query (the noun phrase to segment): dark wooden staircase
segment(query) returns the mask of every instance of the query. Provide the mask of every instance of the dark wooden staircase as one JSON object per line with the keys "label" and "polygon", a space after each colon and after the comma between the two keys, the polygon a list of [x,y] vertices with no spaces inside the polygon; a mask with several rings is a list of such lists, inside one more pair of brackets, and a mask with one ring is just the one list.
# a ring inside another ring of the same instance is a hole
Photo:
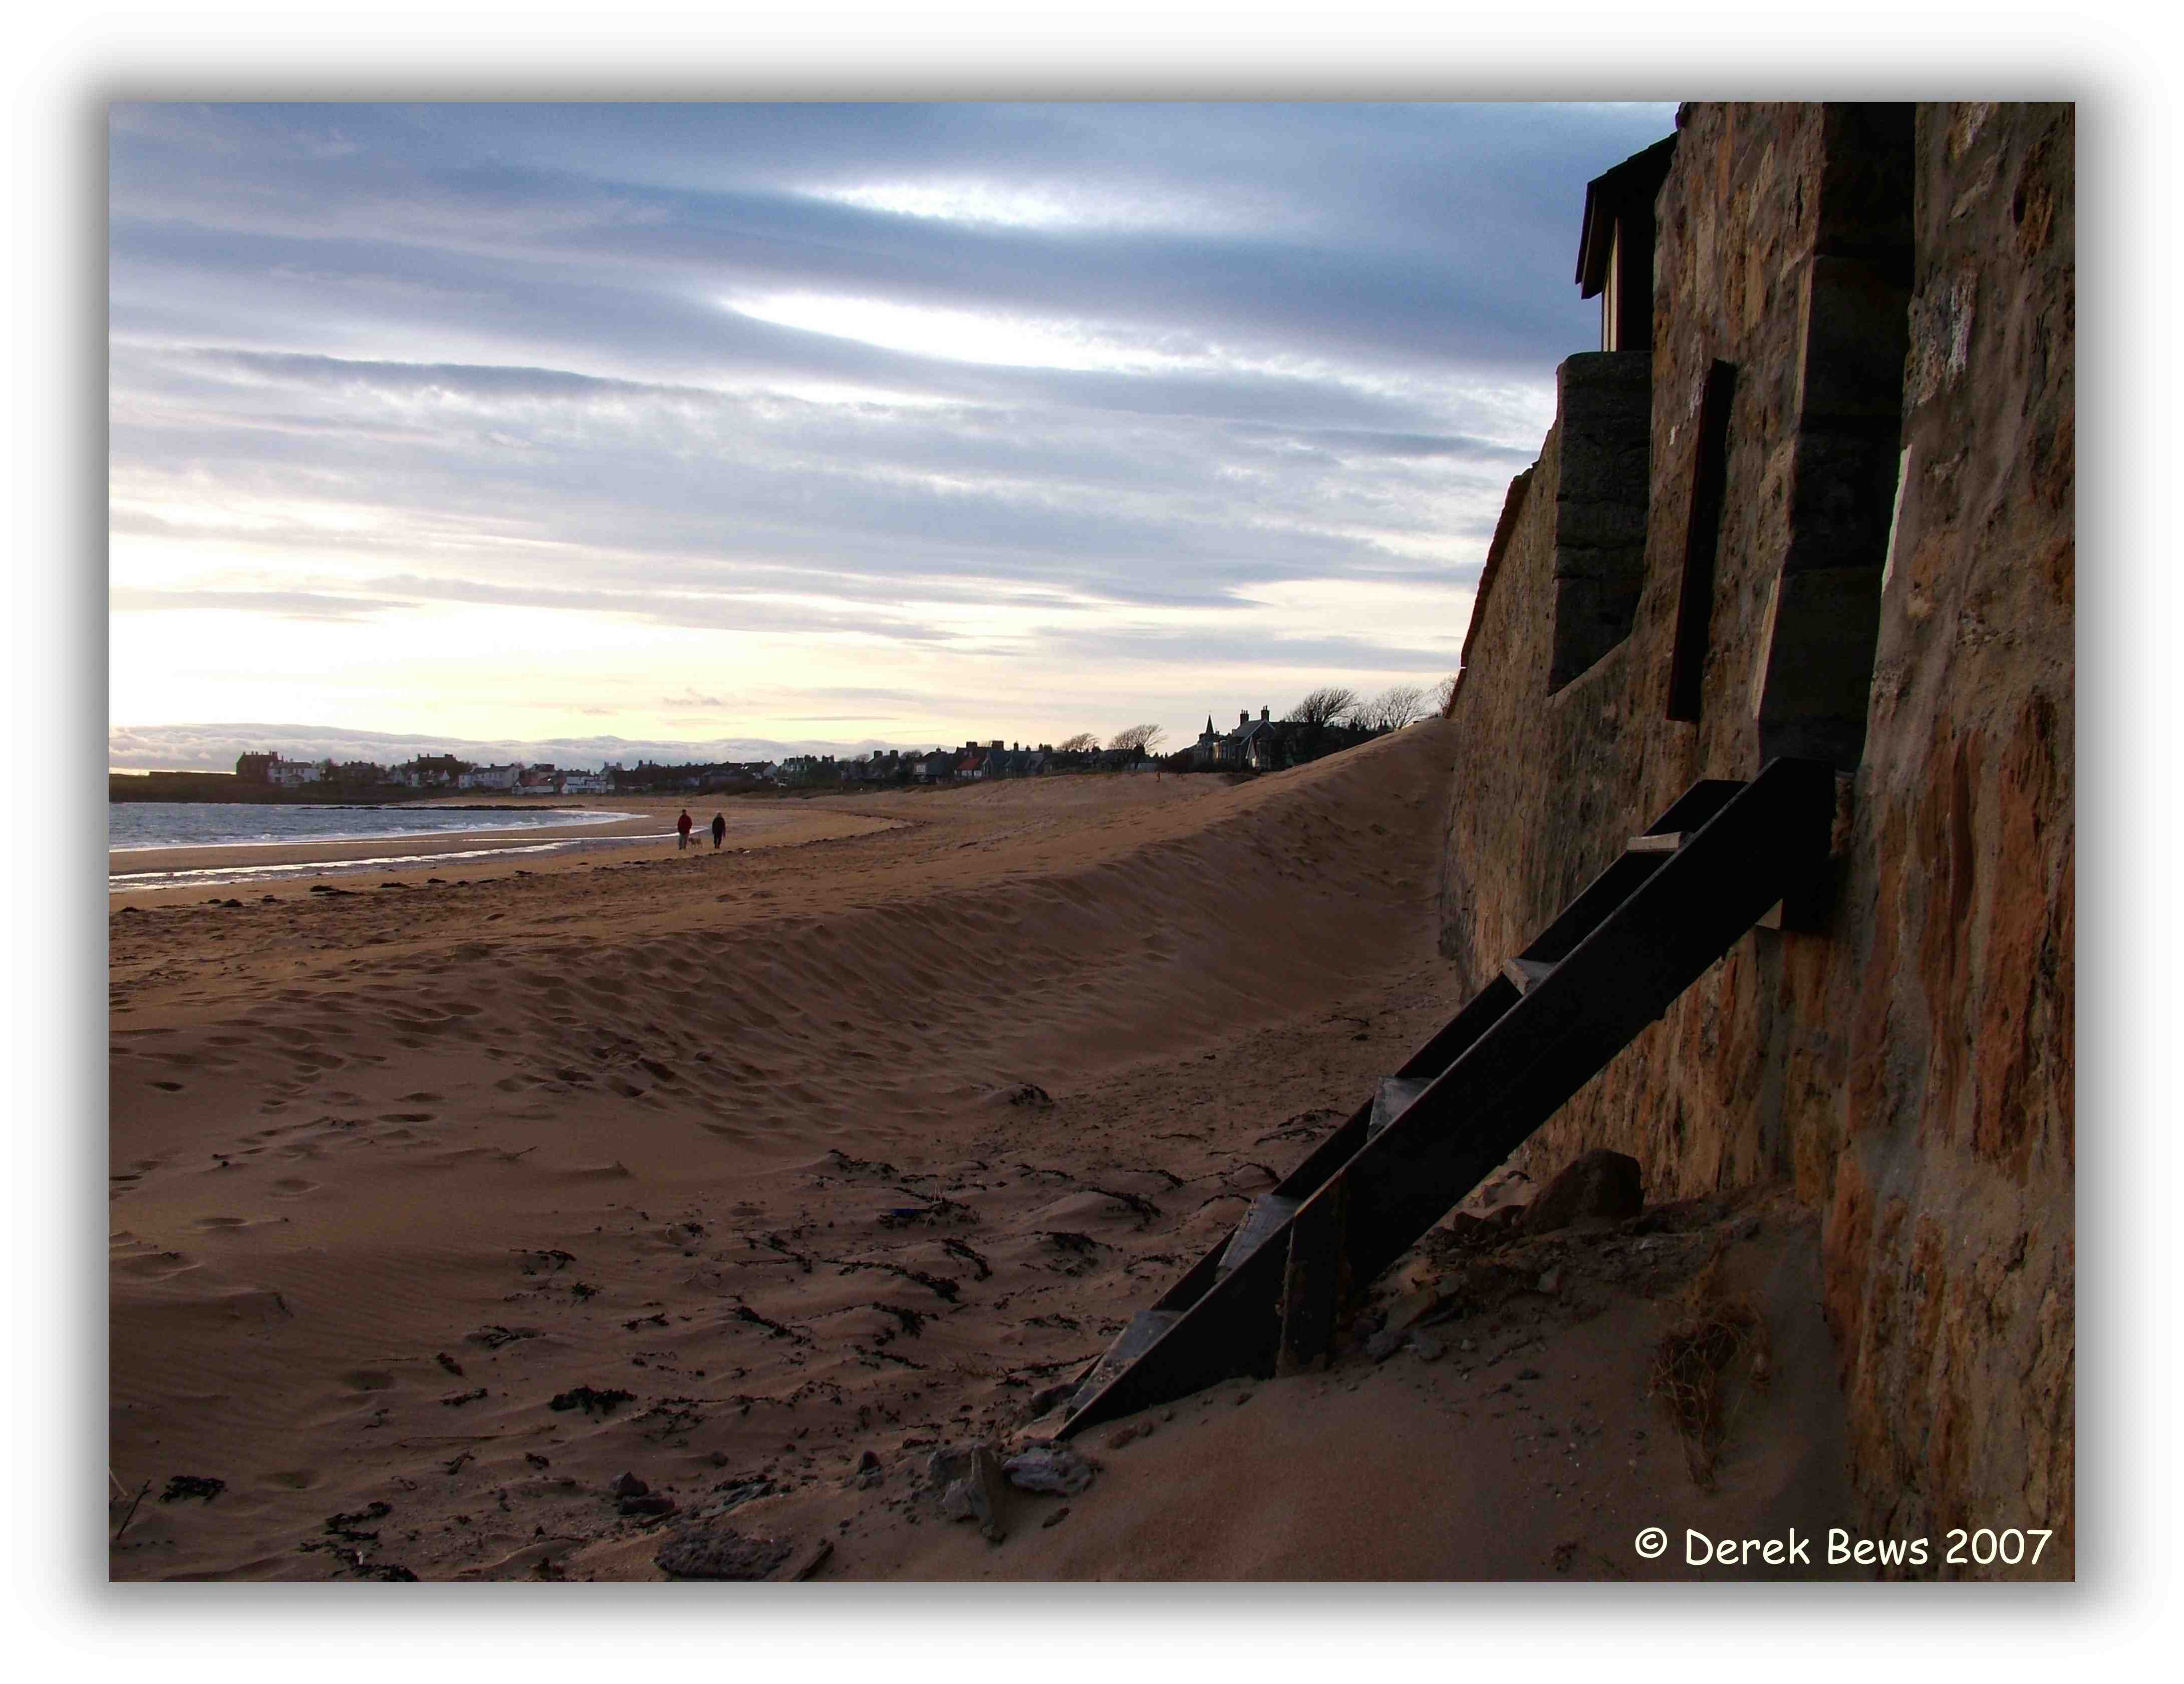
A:
{"label": "dark wooden staircase", "polygon": [[1771,761],[1751,783],[1708,779],[1694,784],[1409,1060],[1156,1303],[1139,1313],[1079,1383],[1057,1437],[1189,1394],[1233,1376],[1297,1372],[1331,1349],[1357,1294],[1451,1210],[1780,901],[1808,890],[1826,864],[1834,809],[1835,772],[1825,761]]}

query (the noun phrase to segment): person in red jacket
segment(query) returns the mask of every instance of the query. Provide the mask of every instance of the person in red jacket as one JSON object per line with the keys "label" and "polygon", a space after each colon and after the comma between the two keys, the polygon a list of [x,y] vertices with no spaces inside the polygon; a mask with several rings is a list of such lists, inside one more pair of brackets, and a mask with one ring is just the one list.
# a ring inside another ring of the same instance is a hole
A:
{"label": "person in red jacket", "polygon": [[681,812],[676,827],[678,835],[678,850],[688,848],[694,822],[686,809]]}

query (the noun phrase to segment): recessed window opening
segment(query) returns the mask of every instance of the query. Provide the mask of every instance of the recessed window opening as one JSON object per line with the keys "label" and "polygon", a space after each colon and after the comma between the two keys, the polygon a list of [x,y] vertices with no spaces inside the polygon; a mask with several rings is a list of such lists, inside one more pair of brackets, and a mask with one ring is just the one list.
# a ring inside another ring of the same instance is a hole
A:
{"label": "recessed window opening", "polygon": [[1709,648],[1716,559],[1725,490],[1729,420],[1736,377],[1736,365],[1716,359],[1706,375],[1700,410],[1666,711],[1668,719],[1695,722],[1700,719],[1703,678]]}

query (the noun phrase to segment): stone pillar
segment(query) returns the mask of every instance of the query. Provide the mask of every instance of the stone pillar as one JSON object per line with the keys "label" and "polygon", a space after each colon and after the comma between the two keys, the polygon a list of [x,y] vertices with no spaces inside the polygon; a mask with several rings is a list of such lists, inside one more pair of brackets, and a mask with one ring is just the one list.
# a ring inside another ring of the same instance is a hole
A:
{"label": "stone pillar", "polygon": [[1560,472],[1556,488],[1554,543],[1554,629],[1548,689],[1557,690],[1590,667],[1630,633],[1643,581],[1648,498],[1652,354],[1639,350],[1582,354],[1566,360],[1557,371]]}

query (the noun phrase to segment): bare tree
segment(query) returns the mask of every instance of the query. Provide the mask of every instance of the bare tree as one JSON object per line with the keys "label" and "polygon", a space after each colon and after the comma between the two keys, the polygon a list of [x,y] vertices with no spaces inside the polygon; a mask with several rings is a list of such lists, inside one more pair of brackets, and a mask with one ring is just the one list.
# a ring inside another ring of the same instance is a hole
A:
{"label": "bare tree", "polygon": [[1435,689],[1432,706],[1433,714],[1436,717],[1447,717],[1458,685],[1460,674],[1452,673],[1442,680]]}
{"label": "bare tree", "polygon": [[1351,722],[1359,728],[1377,733],[1400,729],[1424,715],[1425,709],[1425,692],[1417,684],[1397,684],[1369,700],[1357,704],[1351,712]]}
{"label": "bare tree", "polygon": [[1358,705],[1359,699],[1356,692],[1347,687],[1327,686],[1313,690],[1292,708],[1286,717],[1289,721],[1315,728],[1323,728],[1340,722]]}
{"label": "bare tree", "polygon": [[1095,750],[1099,746],[1099,739],[1095,733],[1084,732],[1072,736],[1057,745],[1057,753],[1078,753]]}
{"label": "bare tree", "polygon": [[1166,734],[1164,728],[1154,724],[1139,724],[1129,728],[1117,733],[1108,744],[1109,750],[1135,752],[1149,752],[1156,743]]}

